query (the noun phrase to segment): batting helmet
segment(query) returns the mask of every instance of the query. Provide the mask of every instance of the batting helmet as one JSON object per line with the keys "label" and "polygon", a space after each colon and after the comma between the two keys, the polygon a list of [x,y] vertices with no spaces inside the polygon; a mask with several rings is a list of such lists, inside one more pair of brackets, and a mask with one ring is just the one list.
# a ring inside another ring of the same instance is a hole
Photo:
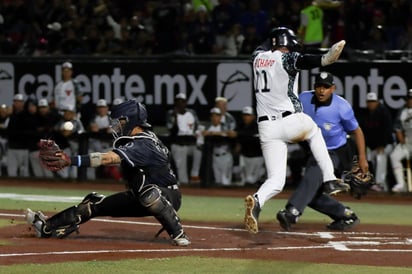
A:
{"label": "batting helmet", "polygon": [[147,111],[144,105],[132,99],[115,106],[110,115],[111,121],[111,127],[116,138],[122,136],[126,135],[130,135],[134,127],[138,126],[144,128],[150,128],[151,126],[147,121]]}
{"label": "batting helmet", "polygon": [[300,50],[301,46],[297,39],[296,35],[295,34],[291,29],[284,27],[278,27],[273,29],[272,29],[270,33],[270,38],[272,41],[272,46],[277,48],[278,47],[286,47],[290,50],[292,51],[296,51]]}

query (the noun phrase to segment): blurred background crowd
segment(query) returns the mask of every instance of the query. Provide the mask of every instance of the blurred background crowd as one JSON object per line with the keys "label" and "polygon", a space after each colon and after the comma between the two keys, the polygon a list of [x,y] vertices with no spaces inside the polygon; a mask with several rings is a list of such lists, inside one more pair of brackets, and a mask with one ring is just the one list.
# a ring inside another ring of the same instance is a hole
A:
{"label": "blurred background crowd", "polygon": [[371,50],[377,52],[388,50],[412,50],[412,3],[408,0],[352,0],[342,1],[320,0],[309,1],[305,0],[191,0],[115,0],[0,0],[0,55],[38,56],[73,55],[128,55],[143,56],[160,54],[193,55],[207,54],[235,56],[240,55],[249,55],[273,26],[287,26],[302,36],[302,26],[309,24],[302,16],[304,10],[311,6],[316,6],[321,10],[320,19],[322,26],[321,47],[327,47],[342,39],[347,39],[347,50]]}

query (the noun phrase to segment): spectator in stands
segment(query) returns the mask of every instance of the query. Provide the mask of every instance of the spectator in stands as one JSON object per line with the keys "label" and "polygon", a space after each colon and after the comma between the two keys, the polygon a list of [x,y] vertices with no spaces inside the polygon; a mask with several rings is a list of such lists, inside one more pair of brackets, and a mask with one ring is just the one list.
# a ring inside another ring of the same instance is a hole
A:
{"label": "spectator in stands", "polygon": [[261,9],[261,5],[259,0],[249,0],[248,3],[247,8],[240,16],[240,23],[243,29],[249,26],[254,26],[256,30],[257,34],[260,38],[266,37],[269,32],[270,25],[271,21],[266,11]]}
{"label": "spectator in stands", "polygon": [[[168,111],[166,119],[167,123],[166,125],[169,131],[169,136],[171,151],[178,179],[181,184],[194,183],[200,183],[200,179],[199,174],[202,155],[202,151],[196,146],[196,131],[199,124],[199,120],[197,114],[193,109],[187,108],[187,99],[185,93],[180,93],[176,95],[174,108]],[[189,173],[188,170],[189,162],[191,167],[190,176],[190,181],[188,177]],[[190,156],[193,161],[188,161]]]}
{"label": "spectator in stands", "polygon": [[92,24],[85,27],[85,38],[83,42],[86,50],[88,54],[97,54],[98,50],[98,46],[102,44],[103,43],[102,38],[97,26],[93,24]]}
{"label": "spectator in stands", "polygon": [[323,10],[316,5],[313,0],[305,0],[303,9],[301,10],[300,17],[300,26],[298,30],[298,34],[306,50],[316,50],[320,48],[324,39],[323,13]]}
{"label": "spectator in stands", "polygon": [[195,54],[211,54],[215,40],[214,42],[214,35],[212,23],[208,12],[205,6],[201,5],[196,9],[195,18],[193,22],[188,26],[189,36],[189,50]]}
{"label": "spectator in stands", "polygon": [[402,50],[404,50],[412,52],[412,19],[410,19],[407,23],[405,35],[398,38],[401,40],[399,42],[401,51]]}
{"label": "spectator in stands", "polygon": [[240,55],[250,55],[250,53],[254,51],[260,44],[262,40],[258,35],[257,35],[255,26],[251,25],[249,25],[245,27],[245,29],[244,40],[240,49],[239,52]]}
{"label": "spectator in stands", "polygon": [[[225,0],[163,1],[80,1],[32,1],[28,3],[24,1],[5,1],[2,6],[0,25],[0,51],[5,54],[15,54],[29,56],[35,54],[47,54],[58,55],[63,53],[71,55],[86,54],[101,54],[98,49],[93,47],[91,42],[93,36],[88,29],[92,24],[99,32],[108,27],[114,30],[114,36],[120,39],[122,30],[127,31],[125,27],[130,25],[131,40],[137,44],[138,54],[146,55],[154,53],[159,54],[175,52],[186,38],[181,36],[187,33],[180,28],[186,16],[182,11],[189,5],[196,11],[202,6],[211,14],[213,28],[219,38],[226,40],[225,36],[234,24],[241,23],[243,32],[249,21],[261,25],[264,11],[269,11],[275,26],[285,26],[297,31],[300,25],[300,12],[303,8],[300,0],[284,1],[261,1],[255,0],[241,1]],[[313,1],[324,10],[325,21],[333,28],[331,35],[340,32],[335,28],[344,25],[345,37],[349,47],[363,49],[365,37],[369,36],[370,29],[375,29],[374,19],[374,10],[379,9],[386,20],[386,24],[381,24],[387,31],[388,49],[394,49],[400,47],[398,38],[404,34],[405,23],[411,20],[410,3],[404,0],[390,1],[360,1],[356,0],[336,1]],[[345,17],[328,16],[330,8],[339,4],[343,6]],[[133,54],[123,47],[128,47],[127,42],[114,54]],[[61,29],[57,31],[46,26],[60,23]],[[211,51],[206,54],[221,53],[221,51]],[[265,32],[264,28],[258,27],[257,31]],[[312,5],[310,0],[305,4]],[[137,28],[139,34],[135,36]]]}
{"label": "spectator in stands", "polygon": [[202,6],[207,9],[206,10],[207,12],[211,12],[212,11],[214,7],[217,2],[217,0],[192,0],[193,7],[196,11],[197,10]]}
{"label": "spectator in stands", "polygon": [[[214,53],[221,54],[223,53],[223,47],[225,46],[227,51],[223,54],[232,55],[237,55],[233,53],[234,38],[231,37],[233,31],[232,28],[234,24],[238,23],[238,11],[235,4],[232,0],[219,0],[218,3],[211,12],[211,16],[213,25],[213,31],[215,34],[215,40]],[[232,43],[231,47],[228,46]],[[229,50],[232,49],[232,51]]]}
{"label": "spectator in stands", "polygon": [[14,94],[12,109],[13,108],[8,125],[8,143],[7,166],[7,170],[8,176],[13,177],[21,176],[22,177],[29,177],[29,157],[28,140],[26,136],[29,132],[29,131],[33,130],[27,122],[28,115],[25,109],[25,97],[22,93]]}
{"label": "spectator in stands", "polygon": [[155,45],[154,54],[158,54],[173,53],[178,49],[178,42],[180,33],[178,33],[179,25],[179,16],[178,9],[179,7],[175,4],[168,1],[163,0],[161,4],[157,6],[153,12],[152,17],[154,24]]}
{"label": "spectator in stands", "polygon": [[385,105],[381,104],[378,99],[378,95],[373,92],[367,93],[367,111],[362,115],[360,115],[359,120],[360,125],[364,133],[367,150],[367,155],[368,161],[372,164],[377,185],[373,190],[380,191],[388,191],[389,188],[386,181],[387,173],[387,165],[388,155],[392,152],[393,136],[393,126],[391,114]]}

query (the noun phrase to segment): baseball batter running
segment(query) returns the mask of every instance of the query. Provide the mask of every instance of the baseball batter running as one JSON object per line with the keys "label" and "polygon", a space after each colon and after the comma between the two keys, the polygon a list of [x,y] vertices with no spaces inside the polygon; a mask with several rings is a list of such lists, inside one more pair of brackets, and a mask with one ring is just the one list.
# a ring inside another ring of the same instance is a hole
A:
{"label": "baseball batter running", "polygon": [[62,238],[79,229],[79,225],[99,216],[126,217],[135,217],[154,216],[162,226],[157,236],[165,229],[170,237],[173,244],[180,246],[187,246],[191,243],[184,231],[176,211],[181,207],[181,195],[176,178],[170,167],[168,150],[151,130],[151,126],[147,122],[147,112],[143,105],[134,100],[130,100],[116,106],[110,114],[112,131],[115,138],[112,151],[104,153],[96,152],[85,155],[80,155],[68,157],[53,140],[41,140],[39,157],[45,167],[55,172],[68,166],[87,167],[97,167],[103,165],[121,165],[123,177],[127,182],[128,189],[122,192],[116,193],[106,197],[93,192],[87,195],[80,204],[71,207],[48,218],[40,212],[34,212],[30,209],[26,209],[26,221],[34,227],[38,237],[45,238],[53,237]]}
{"label": "baseball batter running", "polygon": [[337,61],[345,45],[343,40],[335,44],[323,55],[312,55],[299,53],[300,46],[294,32],[288,28],[280,27],[272,30],[267,40],[253,52],[254,87],[257,104],[257,116],[260,139],[268,177],[255,194],[245,197],[245,216],[244,221],[246,229],[251,233],[258,233],[258,219],[261,209],[268,200],[282,191],[285,183],[287,167],[287,144],[296,142],[307,141],[314,156],[322,171],[323,179],[323,191],[327,194],[332,195],[349,190],[349,186],[335,177],[333,165],[320,130],[311,117],[303,113],[297,90],[298,86],[299,70],[329,65]]}

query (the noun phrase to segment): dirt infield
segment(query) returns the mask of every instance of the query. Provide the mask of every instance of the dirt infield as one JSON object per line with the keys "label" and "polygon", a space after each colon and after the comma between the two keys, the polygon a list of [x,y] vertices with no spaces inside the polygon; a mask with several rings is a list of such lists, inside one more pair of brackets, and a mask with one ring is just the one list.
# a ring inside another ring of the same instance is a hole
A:
{"label": "dirt infield", "polygon": [[[153,218],[123,218],[119,219],[105,218],[98,218],[83,225],[79,234],[72,234],[65,240],[51,239],[37,239],[28,224],[15,224],[11,227],[0,229],[0,265],[6,265],[24,263],[42,263],[72,261],[111,260],[130,258],[153,258],[196,255],[201,256],[256,259],[335,263],[342,264],[384,266],[405,266],[412,267],[412,226],[382,225],[361,225],[348,232],[326,232],[324,223],[302,223],[294,227],[293,232],[282,232],[276,222],[261,224],[261,232],[256,235],[251,235],[243,229],[242,220],[238,223],[184,222],[187,233],[191,236],[192,245],[188,247],[177,247],[170,245],[167,235],[163,233],[158,239],[153,237],[160,227]],[[253,189],[214,189],[182,188],[183,194],[239,197],[240,200]],[[412,197],[372,194],[363,199],[369,203],[412,204]],[[1,211],[0,218],[13,222],[23,219],[22,212],[10,211]],[[100,189],[117,191],[123,189],[122,185],[106,184],[98,187]],[[76,183],[71,185],[76,188],[93,189],[95,185],[84,183]],[[35,182],[37,187],[50,187],[50,183]],[[33,186],[31,182],[23,181],[18,184],[24,186]],[[66,187],[70,184],[54,184],[53,187]],[[282,193],[281,197],[286,197],[291,193]],[[11,185],[1,180],[0,185]]]}

